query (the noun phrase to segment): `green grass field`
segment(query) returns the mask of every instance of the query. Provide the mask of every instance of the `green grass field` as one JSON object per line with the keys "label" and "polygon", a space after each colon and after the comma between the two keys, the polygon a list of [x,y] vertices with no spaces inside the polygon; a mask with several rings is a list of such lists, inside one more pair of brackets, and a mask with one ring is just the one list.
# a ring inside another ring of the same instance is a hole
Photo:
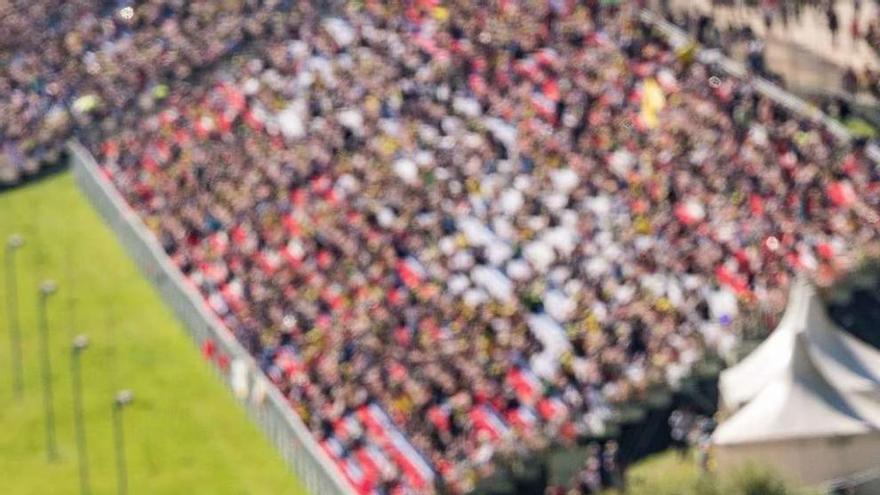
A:
{"label": "green grass field", "polygon": [[[697,464],[696,453],[692,450],[684,459],[675,451],[669,450],[648,457],[631,467],[627,475],[627,495],[820,495],[821,491],[803,488],[798,489],[787,484],[766,466],[750,466],[738,471],[721,477],[705,473]],[[618,491],[608,490],[605,495],[621,495]]]}
{"label": "green grass field", "polygon": [[702,495],[694,492],[699,480],[701,473],[696,461],[692,456],[683,459],[675,452],[670,451],[651,456],[633,466],[628,473],[628,493],[636,495]]}
{"label": "green grass field", "polygon": [[[72,408],[70,341],[78,333],[88,334],[91,344],[83,356],[84,408],[93,494],[116,493],[111,405],[116,390],[133,389],[136,401],[124,412],[130,494],[297,494],[306,493],[212,371],[177,321],[123,251],[110,232],[77,189],[70,173],[64,173],[0,195],[0,241],[16,231],[25,237],[26,245],[17,256],[26,391],[20,401],[13,396],[4,287],[0,278],[0,434],[0,494],[79,494]],[[60,290],[50,302],[49,318],[59,460],[51,465],[46,458],[36,318],[37,286],[44,277],[57,280]]]}

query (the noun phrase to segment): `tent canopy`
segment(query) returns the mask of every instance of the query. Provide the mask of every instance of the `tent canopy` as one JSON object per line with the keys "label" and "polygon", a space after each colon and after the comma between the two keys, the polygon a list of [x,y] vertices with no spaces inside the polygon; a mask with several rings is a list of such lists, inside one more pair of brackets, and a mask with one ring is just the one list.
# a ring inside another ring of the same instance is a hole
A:
{"label": "tent canopy", "polygon": [[721,373],[719,385],[723,406],[730,410],[735,410],[754,398],[772,381],[783,374],[791,367],[797,336],[804,335],[803,349],[810,357],[813,364],[833,387],[842,391],[876,394],[880,400],[880,352],[843,331],[829,317],[824,305],[812,285],[805,278],[799,278],[792,289],[786,309],[780,324],[762,344],[738,364]]}
{"label": "tent canopy", "polygon": [[769,338],[741,363],[722,373],[720,386],[723,404],[735,413],[713,433],[716,463],[722,471],[751,463],[771,465],[787,478],[805,485],[822,483],[875,467],[880,446],[880,352],[843,331],[832,322],[816,292],[803,278],[792,289],[787,307],[779,326]]}
{"label": "tent canopy", "polygon": [[873,428],[823,376],[810,354],[808,338],[802,333],[795,336],[790,365],[761,390],[756,397],[716,430],[713,440],[716,445],[728,445],[820,437],[834,437],[858,435],[870,432]]}

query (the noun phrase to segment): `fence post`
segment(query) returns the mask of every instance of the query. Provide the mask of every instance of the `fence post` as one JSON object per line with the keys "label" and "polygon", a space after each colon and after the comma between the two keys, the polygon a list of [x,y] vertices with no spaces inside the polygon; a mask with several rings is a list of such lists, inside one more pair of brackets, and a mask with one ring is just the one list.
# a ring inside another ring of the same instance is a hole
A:
{"label": "fence post", "polygon": [[[90,153],[74,139],[67,144],[72,170],[78,186],[115,234],[132,259],[183,323],[194,343],[200,347],[206,339],[211,339],[230,360],[241,359],[247,366],[249,376],[253,377],[250,389],[265,389],[265,397],[261,404],[248,399],[240,401],[273,444],[288,465],[298,476],[310,493],[325,495],[347,495],[355,493],[337,467],[320,447],[300,418],[257,365],[255,361],[217,317],[209,310],[200,293],[187,282],[152,234],[115,189],[103,176]],[[228,388],[232,386],[230,377],[218,367],[217,371]]]}

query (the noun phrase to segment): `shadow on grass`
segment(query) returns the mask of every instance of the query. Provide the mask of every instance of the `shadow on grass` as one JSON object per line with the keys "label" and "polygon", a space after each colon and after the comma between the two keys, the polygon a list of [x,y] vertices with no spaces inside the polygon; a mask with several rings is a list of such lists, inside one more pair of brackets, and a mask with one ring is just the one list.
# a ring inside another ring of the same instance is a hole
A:
{"label": "shadow on grass", "polygon": [[56,163],[49,165],[41,166],[38,172],[21,177],[18,181],[10,184],[6,184],[0,183],[0,194],[12,190],[25,187],[39,182],[45,179],[56,175],[67,170],[69,161],[66,152],[65,152]]}

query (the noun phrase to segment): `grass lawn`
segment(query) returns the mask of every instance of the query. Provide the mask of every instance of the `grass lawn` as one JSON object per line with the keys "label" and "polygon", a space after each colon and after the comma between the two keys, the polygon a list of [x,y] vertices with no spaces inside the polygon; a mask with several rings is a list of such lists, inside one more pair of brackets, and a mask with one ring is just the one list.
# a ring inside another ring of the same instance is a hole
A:
{"label": "grass lawn", "polygon": [[627,493],[631,495],[701,495],[695,491],[699,479],[702,474],[693,455],[683,459],[675,452],[671,450],[651,456],[631,467],[627,472],[628,488]]}
{"label": "grass lawn", "polygon": [[[24,366],[24,396],[20,401],[13,398],[4,279],[0,277],[0,410],[0,493],[14,495],[79,494],[76,448],[73,425],[70,344],[75,334],[86,333],[92,342],[82,357],[86,429],[93,494],[116,493],[111,405],[116,390],[128,388],[134,391],[135,401],[124,413],[130,494],[295,494],[306,493],[279,457],[220,382],[181,327],[76,188],[71,174],[67,172],[0,194],[0,240],[5,245],[7,236],[17,231],[26,238],[26,246],[18,252],[19,300]],[[61,289],[49,302],[49,321],[59,460],[51,465],[46,458],[36,310],[37,288],[42,278],[53,278]]]}
{"label": "grass lawn", "polygon": [[[814,489],[802,488],[798,489],[786,484],[766,466],[751,466],[744,469],[721,477],[703,472],[698,465],[695,452],[693,450],[683,459],[673,449],[649,457],[630,467],[627,474],[628,486],[627,495],[736,495],[759,494],[818,495],[825,492]],[[619,495],[618,491],[608,490],[605,495]]]}

